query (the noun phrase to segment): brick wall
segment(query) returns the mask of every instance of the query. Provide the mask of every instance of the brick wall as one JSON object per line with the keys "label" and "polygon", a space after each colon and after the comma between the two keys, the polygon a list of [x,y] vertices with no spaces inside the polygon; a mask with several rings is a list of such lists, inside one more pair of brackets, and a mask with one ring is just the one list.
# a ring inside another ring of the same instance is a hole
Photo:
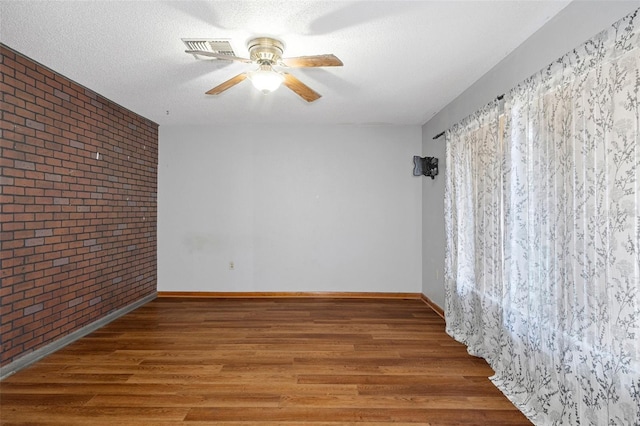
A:
{"label": "brick wall", "polygon": [[156,292],[156,202],[158,147],[158,126],[0,44],[0,114],[0,142],[1,262],[0,307],[1,365],[5,365],[115,311]]}

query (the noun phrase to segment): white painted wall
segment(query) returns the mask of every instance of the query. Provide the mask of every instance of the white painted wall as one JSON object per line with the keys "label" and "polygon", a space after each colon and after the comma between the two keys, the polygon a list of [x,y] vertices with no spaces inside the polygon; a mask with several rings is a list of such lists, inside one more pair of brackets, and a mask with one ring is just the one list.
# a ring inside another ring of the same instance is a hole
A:
{"label": "white painted wall", "polygon": [[[158,291],[335,292],[421,292],[421,208],[421,178],[412,176],[413,156],[421,152],[421,126],[285,126],[215,127],[161,126],[159,134]],[[229,270],[229,262],[234,262],[235,270]]]}
{"label": "white painted wall", "polygon": [[640,1],[581,1],[575,0],[502,61],[437,114],[423,126],[423,155],[439,157],[440,161],[440,175],[433,181],[423,180],[423,275],[422,292],[439,306],[444,307],[444,255],[445,251],[444,222],[444,198],[445,148],[444,139],[432,140],[433,137],[485,105],[497,96],[505,93],[516,85],[640,6]]}

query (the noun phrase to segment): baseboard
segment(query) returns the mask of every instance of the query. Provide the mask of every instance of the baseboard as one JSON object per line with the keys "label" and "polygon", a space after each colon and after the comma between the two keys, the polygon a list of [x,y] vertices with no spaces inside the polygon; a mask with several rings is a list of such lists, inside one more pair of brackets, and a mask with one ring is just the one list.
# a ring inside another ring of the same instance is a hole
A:
{"label": "baseboard", "polygon": [[422,293],[398,293],[376,292],[191,292],[169,291],[160,291],[157,293],[159,298],[171,297],[182,298],[332,298],[355,299],[420,299],[442,318],[445,319],[445,317],[443,309]]}
{"label": "baseboard", "polygon": [[189,292],[159,291],[157,297],[204,298],[326,298],[367,299],[421,299],[421,293],[397,293],[375,292]]}
{"label": "baseboard", "polygon": [[433,301],[423,294],[420,294],[420,299],[424,302],[441,317],[445,320],[445,316],[444,311],[440,306],[433,302]]}
{"label": "baseboard", "polygon": [[63,337],[16,360],[0,368],[0,381],[12,375],[22,369],[51,354],[98,329],[120,317],[155,299],[158,296],[154,293],[127,306],[117,310],[99,319],[94,322]]}

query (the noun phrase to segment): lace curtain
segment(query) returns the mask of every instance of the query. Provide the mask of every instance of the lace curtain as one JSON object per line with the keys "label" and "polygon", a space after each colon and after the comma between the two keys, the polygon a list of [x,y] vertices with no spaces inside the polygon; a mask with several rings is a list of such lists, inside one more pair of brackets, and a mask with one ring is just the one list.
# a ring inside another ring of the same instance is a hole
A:
{"label": "lace curtain", "polygon": [[493,102],[484,108],[447,131],[445,190],[446,265],[445,306],[447,332],[467,345],[472,354],[486,358],[494,358],[499,341],[498,333],[484,333],[488,329],[499,329],[502,320],[501,303],[503,292],[502,279],[502,221],[500,215],[502,191],[502,140],[499,130],[499,102]]}
{"label": "lace curtain", "polygon": [[445,207],[447,237],[445,307],[448,334],[468,345],[470,353],[486,358],[495,371],[492,381],[536,424],[640,425],[640,38],[637,10],[506,94],[502,127],[495,102],[447,131],[447,165]]}

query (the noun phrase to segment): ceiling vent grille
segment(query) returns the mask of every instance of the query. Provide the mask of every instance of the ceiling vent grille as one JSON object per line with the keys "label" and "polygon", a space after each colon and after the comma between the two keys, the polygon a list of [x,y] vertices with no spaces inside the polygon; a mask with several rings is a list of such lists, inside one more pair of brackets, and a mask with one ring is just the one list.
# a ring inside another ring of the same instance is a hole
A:
{"label": "ceiling vent grille", "polygon": [[[221,55],[236,56],[228,39],[182,39],[188,50],[198,50],[207,51]],[[195,54],[192,55],[197,59],[206,60],[215,60],[215,58],[207,57]]]}

